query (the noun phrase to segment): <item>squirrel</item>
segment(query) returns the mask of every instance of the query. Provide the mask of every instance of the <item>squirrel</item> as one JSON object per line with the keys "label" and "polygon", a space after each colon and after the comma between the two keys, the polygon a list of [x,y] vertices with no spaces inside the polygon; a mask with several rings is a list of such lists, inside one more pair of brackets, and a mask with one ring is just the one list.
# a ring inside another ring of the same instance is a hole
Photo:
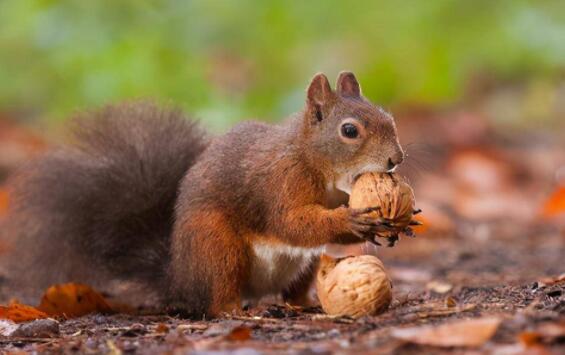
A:
{"label": "squirrel", "polygon": [[356,177],[365,172],[385,172],[394,170],[404,157],[393,117],[363,96],[357,79],[352,72],[341,72],[334,92],[325,74],[316,74],[307,88],[305,108],[279,125],[251,121],[240,123],[223,135],[212,137],[177,110],[163,109],[151,103],[137,102],[109,106],[93,113],[81,115],[74,120],[74,143],[49,152],[22,168],[9,183],[10,204],[6,226],[0,229],[15,240],[14,258],[25,280],[36,285],[66,281],[83,282],[95,277],[135,281],[156,292],[165,306],[196,317],[216,317],[228,312],[241,312],[243,300],[256,300],[267,295],[280,295],[291,304],[308,303],[308,292],[319,258],[327,243],[361,243],[392,226],[368,215],[372,208],[354,209],[347,207],[347,198]]}

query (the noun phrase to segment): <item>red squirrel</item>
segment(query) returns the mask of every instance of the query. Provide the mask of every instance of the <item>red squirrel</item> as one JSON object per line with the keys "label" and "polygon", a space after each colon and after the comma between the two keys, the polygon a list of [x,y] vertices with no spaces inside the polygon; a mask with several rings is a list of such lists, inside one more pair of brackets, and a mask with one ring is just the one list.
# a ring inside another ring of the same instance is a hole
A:
{"label": "red squirrel", "polygon": [[63,281],[88,282],[93,276],[135,281],[157,293],[164,305],[197,317],[214,317],[226,312],[240,312],[243,301],[281,294],[286,302],[302,304],[308,301],[307,295],[320,255],[327,243],[358,243],[392,227],[368,215],[371,210],[347,208],[347,197],[354,179],[362,173],[392,171],[404,158],[392,116],[363,97],[358,81],[351,72],[341,72],[334,91],[324,74],[316,74],[307,89],[305,109],[279,125],[256,122],[242,122],[225,134],[211,138],[197,125],[175,110],[161,109],[152,104],[138,102],[111,106],[74,120],[74,143],[48,153],[20,170],[9,185],[11,204],[7,225],[1,229],[16,242],[16,262],[25,280],[40,286]]}

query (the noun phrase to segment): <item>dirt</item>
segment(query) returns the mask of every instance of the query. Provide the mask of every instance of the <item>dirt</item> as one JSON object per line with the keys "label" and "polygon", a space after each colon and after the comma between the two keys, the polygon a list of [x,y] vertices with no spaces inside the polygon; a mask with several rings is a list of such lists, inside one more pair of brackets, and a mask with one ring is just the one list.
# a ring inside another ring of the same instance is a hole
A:
{"label": "dirt", "polygon": [[[101,353],[121,351],[151,354],[169,352],[191,352],[244,349],[244,353],[263,353],[285,351],[324,353],[339,350],[346,352],[375,351],[382,353],[417,353],[431,348],[396,339],[390,333],[394,328],[442,323],[462,318],[492,316],[500,317],[503,321],[493,339],[481,347],[484,351],[503,346],[526,346],[519,341],[519,335],[543,322],[563,322],[565,318],[565,281],[545,286],[539,279],[562,270],[565,251],[564,237],[559,234],[546,234],[542,243],[538,241],[539,235],[534,233],[513,239],[510,249],[507,240],[496,236],[480,242],[452,237],[439,240],[421,238],[404,240],[394,249],[411,248],[410,257],[405,259],[403,250],[383,249],[377,252],[384,262],[393,278],[395,297],[390,309],[382,315],[355,320],[347,318],[330,319],[319,308],[301,309],[275,304],[262,304],[246,311],[244,316],[231,316],[209,321],[192,321],[169,316],[149,315],[92,315],[60,322],[59,336],[40,338],[18,337],[0,337],[0,349],[7,351],[19,351]],[[565,350],[565,335],[544,346],[556,352]],[[240,338],[229,336],[235,329],[250,330]],[[435,352],[450,352],[455,349],[433,347]]]}

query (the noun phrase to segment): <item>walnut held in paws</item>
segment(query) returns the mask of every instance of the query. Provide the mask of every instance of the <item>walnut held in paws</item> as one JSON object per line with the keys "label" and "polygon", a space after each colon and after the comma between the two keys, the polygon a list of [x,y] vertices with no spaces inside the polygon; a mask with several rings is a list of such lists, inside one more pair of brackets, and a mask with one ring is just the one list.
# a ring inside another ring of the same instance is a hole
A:
{"label": "walnut held in paws", "polygon": [[392,237],[397,238],[398,233],[409,231],[409,226],[419,222],[412,221],[415,205],[415,197],[412,189],[399,175],[392,173],[367,173],[360,176],[356,181],[353,186],[348,205],[352,208],[357,208],[378,207],[379,209],[371,213],[372,216],[379,217],[389,220],[395,231],[378,233],[379,237]]}
{"label": "walnut held in paws", "polygon": [[316,286],[319,299],[323,309],[328,315],[347,316],[357,318],[367,315],[374,315],[382,313],[388,308],[392,299],[392,284],[381,261],[376,256],[366,255],[336,259],[326,255],[322,255],[316,281]]}

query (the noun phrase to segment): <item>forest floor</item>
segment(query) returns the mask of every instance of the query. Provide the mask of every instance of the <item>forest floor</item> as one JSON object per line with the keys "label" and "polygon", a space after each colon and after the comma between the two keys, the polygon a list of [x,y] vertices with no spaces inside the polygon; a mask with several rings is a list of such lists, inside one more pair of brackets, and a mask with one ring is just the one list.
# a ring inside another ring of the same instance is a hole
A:
{"label": "forest floor", "polygon": [[[424,161],[425,169],[411,169],[408,161],[404,173],[412,182],[425,224],[414,239],[404,238],[393,248],[366,246],[342,248],[330,247],[327,252],[338,255],[374,253],[382,260],[393,283],[393,301],[388,311],[380,315],[357,319],[328,317],[318,308],[301,309],[287,306],[273,298],[245,311],[244,315],[197,321],[139,311],[133,314],[91,315],[64,320],[39,320],[27,323],[28,329],[11,336],[0,336],[0,352],[111,353],[133,352],[142,354],[171,353],[209,353],[234,352],[240,354],[281,353],[438,353],[557,354],[565,352],[565,239],[563,179],[565,163],[563,140],[542,134],[502,134],[466,115],[456,115],[447,127],[443,118],[410,121],[412,136],[426,135],[430,141],[425,145],[433,157]],[[7,303],[12,292],[6,288],[8,271],[0,271],[0,303]],[[464,134],[454,129],[458,125],[464,130]]]}

